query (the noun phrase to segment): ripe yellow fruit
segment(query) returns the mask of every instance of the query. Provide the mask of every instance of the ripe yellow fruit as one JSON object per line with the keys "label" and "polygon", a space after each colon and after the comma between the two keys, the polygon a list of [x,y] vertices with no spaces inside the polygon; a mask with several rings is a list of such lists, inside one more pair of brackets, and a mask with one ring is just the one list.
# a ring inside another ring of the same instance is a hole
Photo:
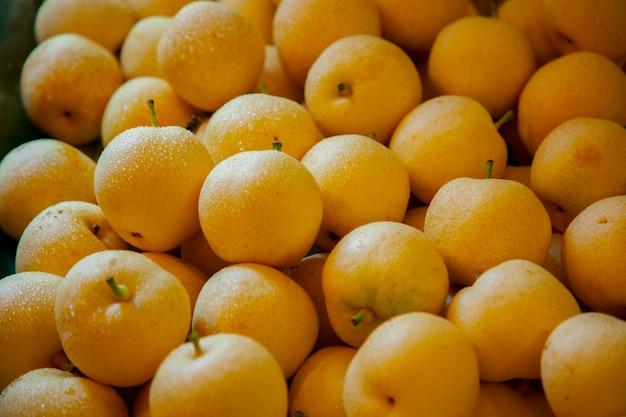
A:
{"label": "ripe yellow fruit", "polygon": [[614,62],[605,56],[595,52],[581,51],[567,54],[554,59],[537,69],[526,83],[519,97],[517,116],[519,134],[522,142],[533,156],[546,135],[563,122],[572,118],[585,116],[612,120],[623,126],[626,125],[626,73]]}
{"label": "ripe yellow fruit", "polygon": [[510,385],[505,382],[491,382],[481,381],[480,393],[478,403],[470,417],[498,417],[502,416],[513,417],[554,417],[549,408],[546,401],[541,399],[542,394],[535,391],[532,396],[527,396],[517,391]]}
{"label": "ripe yellow fruit", "polygon": [[43,412],[48,417],[77,417],[81,416],[100,417],[128,417],[129,413],[123,397],[113,387],[99,383],[88,378],[55,368],[44,367],[30,371],[16,380],[0,394],[0,414],[4,417],[30,417],[41,416]]}
{"label": "ripe yellow fruit", "polygon": [[303,86],[295,83],[286,73],[282,63],[275,44],[265,44],[265,57],[263,69],[256,84],[250,91],[256,93],[263,93],[270,94],[291,99],[301,104],[304,100],[304,91]]}
{"label": "ripe yellow fruit", "polygon": [[315,305],[308,293],[299,285],[278,269],[266,265],[251,263],[240,263],[223,268],[212,276],[203,287],[199,295],[193,312],[192,329],[202,336],[223,333],[235,333],[251,337],[265,347],[276,358],[286,379],[292,377],[312,351],[317,339],[319,326],[318,315]]}
{"label": "ripe yellow fruit", "polygon": [[361,346],[371,332],[383,322],[397,315],[412,311],[422,311],[437,314],[442,310],[448,294],[449,284],[447,271],[443,258],[426,235],[414,227],[399,222],[379,221],[369,223],[356,228],[342,238],[331,251],[323,267],[322,282],[328,316],[335,332],[344,342],[355,347]]}
{"label": "ripe yellow fruit", "polygon": [[0,314],[3,318],[0,322],[0,391],[4,390],[12,381],[29,371],[39,368],[54,366],[53,356],[62,350],[61,341],[57,332],[54,314],[54,307],[57,289],[63,277],[58,275],[42,272],[19,272],[3,277],[0,281]]}
{"label": "ripe yellow fruit", "polygon": [[27,115],[37,127],[52,137],[76,145],[82,145],[93,141],[99,137],[101,121],[106,104],[111,96],[123,81],[121,70],[117,57],[109,50],[84,36],[73,33],[66,33],[53,36],[39,44],[31,51],[23,65],[20,76],[20,96]]}
{"label": "ripe yellow fruit", "polygon": [[150,16],[137,21],[130,30],[124,40],[119,53],[119,59],[122,72],[125,79],[129,79],[140,76],[154,76],[161,77],[163,76],[158,65],[156,57],[156,51],[158,43],[163,33],[171,21],[171,16]]}
{"label": "ripe yellow fruit", "polygon": [[518,98],[525,84],[535,71],[536,63],[534,52],[530,41],[523,31],[513,24],[498,18],[482,16],[466,16],[452,22],[439,31],[430,50],[428,61],[429,78],[437,95],[452,94],[470,97],[481,103],[495,119],[516,107]]}
{"label": "ripe yellow fruit", "polygon": [[273,44],[272,26],[274,14],[277,6],[274,4],[273,0],[218,0],[218,2],[228,5],[237,9],[245,16],[256,25],[262,35],[263,39],[266,44]]}
{"label": "ripe yellow fruit", "polygon": [[409,178],[406,168],[400,159],[387,147],[369,137],[357,134],[346,134],[326,138],[313,146],[301,159],[302,164],[310,171],[319,185],[323,202],[323,217],[316,241],[317,245],[328,251],[332,249],[339,239],[357,227],[373,221],[387,220],[392,221],[401,221],[407,208],[410,196]]}
{"label": "ripe yellow fruit", "polygon": [[162,35],[157,48],[157,61],[164,77],[181,97],[191,104],[203,110],[214,111],[229,100],[252,89],[263,69],[265,48],[265,43],[258,28],[238,10],[230,6],[213,1],[196,1],[183,6],[173,18],[169,26]]}
{"label": "ripe yellow fruit", "polygon": [[114,137],[126,130],[134,127],[151,125],[151,115],[146,103],[149,99],[155,102],[155,110],[159,125],[164,126],[173,126],[186,127],[194,115],[201,113],[198,109],[190,105],[177,94],[169,83],[162,78],[153,76],[139,76],[126,81],[113,93],[106,106],[103,115],[100,139],[104,148]]}
{"label": "ripe yellow fruit", "polygon": [[289,416],[329,416],[340,417],[345,416],[343,401],[343,391],[344,379],[347,369],[357,350],[348,346],[328,346],[317,351],[308,357],[293,377],[289,386]]}
{"label": "ripe yellow fruit", "polygon": [[9,151],[0,162],[0,226],[5,233],[13,239],[18,240],[29,222],[44,209],[58,202],[69,200],[77,200],[96,203],[93,181],[96,162],[78,148],[59,140],[43,138],[26,142]]}
{"label": "ripe yellow fruit", "polygon": [[422,205],[412,207],[407,210],[403,219],[402,222],[418,229],[423,232],[424,228],[424,222],[426,213],[428,206]]}
{"label": "ripe yellow fruit", "polygon": [[481,274],[473,285],[464,288],[455,294],[444,316],[466,335],[471,342],[477,355],[481,379],[485,381],[501,382],[517,378],[536,379],[540,378],[540,359],[544,344],[550,332],[564,320],[580,313],[580,309],[574,296],[551,274],[543,267],[527,260],[513,259],[492,267]]}
{"label": "ripe yellow fruit", "polygon": [[563,234],[557,231],[553,231],[548,257],[542,266],[555,276],[560,281],[571,291],[571,287],[564,272],[562,261],[562,248]]}
{"label": "ripe yellow fruit", "polygon": [[604,55],[620,65],[626,64],[626,4],[620,0],[597,1],[591,0],[581,0],[574,3],[562,0],[544,0],[543,7],[546,30],[554,46],[562,55],[576,51],[592,51]]}
{"label": "ripe yellow fruit", "polygon": [[222,333],[201,337],[195,342],[187,342],[177,347],[164,359],[151,383],[149,395],[150,417],[192,417],[196,416],[219,417],[243,417],[248,416],[269,417],[286,416],[288,398],[287,385],[277,361],[267,349],[250,337],[236,334]]}
{"label": "ripe yellow fruit", "polygon": [[299,160],[279,150],[268,149],[239,152],[219,162],[206,177],[197,202],[201,228],[209,244],[219,257],[229,262],[256,262],[283,268],[293,266],[305,256],[314,244],[322,219],[323,210],[321,193],[315,178]]}
{"label": "ripe yellow fruit", "polygon": [[175,15],[182,7],[196,0],[125,0],[133,10],[138,19],[142,19],[151,16],[162,16],[171,17]]}
{"label": "ripe yellow fruit", "polygon": [[365,34],[347,36],[337,40],[324,49],[309,68],[304,87],[305,102],[308,109],[325,136],[345,134],[360,134],[372,137],[383,144],[387,144],[396,126],[404,115],[420,103],[422,98],[422,88],[419,72],[408,54],[395,44],[378,36]]}
{"label": "ripe yellow fruit", "polygon": [[109,250],[94,253],[83,258],[70,269],[58,287],[54,312],[58,332],[64,350],[71,363],[87,376],[100,383],[121,387],[131,387],[144,383],[153,377],[159,365],[171,350],[183,343],[188,335],[191,321],[190,301],[185,289],[176,277],[142,254],[131,250]]}
{"label": "ripe yellow fruit", "polygon": [[27,271],[41,271],[64,276],[73,265],[85,256],[98,251],[113,249],[128,249],[128,245],[111,227],[103,212],[97,204],[81,201],[73,201],[69,200],[57,203],[43,210],[28,224],[18,242],[15,257],[15,266],[16,272]]}
{"label": "ripe yellow fruit", "polygon": [[190,302],[191,311],[193,311],[199,293],[209,277],[200,269],[176,256],[163,252],[142,252],[142,254],[150,259],[167,271],[171,273],[179,280],[187,292]]}
{"label": "ripe yellow fruit", "polygon": [[411,312],[394,317],[382,323],[357,351],[345,374],[343,398],[347,417],[413,416],[417,415],[447,417],[468,415],[478,402],[480,383],[477,360],[472,346],[467,337],[454,325],[442,317],[424,312]]}
{"label": "ripe yellow fruit", "polygon": [[585,208],[570,224],[563,235],[561,250],[562,264],[566,280],[575,295],[590,309],[607,313],[626,320],[626,290],[622,284],[626,261],[623,255],[623,251],[626,244],[626,194],[602,199]]}
{"label": "ripe yellow fruit", "polygon": [[271,149],[273,143],[278,140],[282,145],[281,150],[299,160],[313,145],[321,140],[323,136],[308,110],[299,103],[288,98],[267,94],[254,93],[241,95],[230,100],[213,113],[200,137],[207,148],[215,164],[236,153],[247,150],[264,150]]}
{"label": "ripe yellow fruit", "polygon": [[623,394],[623,382],[626,377],[626,322],[610,315],[598,312],[586,312],[566,320],[553,330],[547,339],[541,359],[541,378],[546,397],[556,417],[591,417],[620,416],[626,414],[626,398]]}
{"label": "ripe yellow fruit", "polygon": [[215,254],[215,252],[208,243],[201,229],[190,238],[181,243],[179,250],[180,250],[180,258],[203,271],[209,278],[216,272],[226,266],[232,264],[232,262],[225,261]]}
{"label": "ripe yellow fruit", "polygon": [[426,55],[430,49],[438,32],[446,25],[461,17],[465,16],[471,3],[467,0],[455,0],[442,3],[433,3],[427,0],[423,1],[409,0],[376,0],[380,16],[382,29],[382,36],[405,49],[416,52],[421,55]]}
{"label": "ripe yellow fruit", "polygon": [[149,398],[149,394],[152,380],[150,380],[138,387],[131,406],[130,411],[130,415],[133,417],[150,417]]}
{"label": "ripe yellow fruit", "polygon": [[380,17],[374,0],[281,0],[275,12],[273,20],[273,38],[286,74],[298,85],[304,86],[308,71],[316,59],[326,47],[335,41],[344,37],[356,34],[368,34],[380,36],[381,32]]}
{"label": "ripe yellow fruit", "polygon": [[462,177],[485,178],[485,161],[494,160],[492,174],[493,178],[501,178],[506,168],[508,154],[507,145],[485,107],[477,101],[469,97],[453,95],[445,95],[432,98],[422,103],[405,115],[395,130],[388,147],[403,161],[408,170],[412,193],[421,201],[428,204],[441,186],[453,179]]}
{"label": "ripe yellow fruit", "polygon": [[531,188],[544,203],[553,207],[550,211],[553,227],[560,232],[564,232],[573,219],[585,208],[594,202],[615,195],[626,195],[626,129],[618,123],[607,119],[586,117],[576,117],[561,123],[546,136],[537,149],[531,164]]}
{"label": "ripe yellow fruit", "polygon": [[82,35],[98,43],[116,54],[135,22],[135,16],[132,9],[125,0],[45,0],[37,10],[34,23],[34,33],[37,44],[55,35],[66,33],[74,33]]}
{"label": "ripe yellow fruit", "polygon": [[452,282],[467,285],[473,284],[478,274],[505,261],[513,259],[525,259],[541,265],[546,259],[551,241],[552,229],[549,216],[543,204],[530,188],[515,180],[488,178],[479,179],[475,178],[461,177],[450,181],[442,186],[429,204],[424,221],[424,232],[433,242],[444,258]]}
{"label": "ripe yellow fruit", "polygon": [[213,166],[209,153],[197,137],[185,128],[177,126],[155,127],[147,126],[127,129],[114,138],[99,155],[94,174],[94,188],[98,203],[112,227],[122,238],[137,248],[152,251],[167,251],[176,247],[200,230],[198,215],[198,198],[203,182]]}
{"label": "ripe yellow fruit", "polygon": [[561,55],[561,54],[553,44],[550,38],[548,27],[544,10],[544,0],[508,0],[498,5],[497,14],[498,18],[513,24],[522,30],[528,38],[530,42],[534,52],[537,65],[540,66]]}
{"label": "ripe yellow fruit", "polygon": [[318,314],[319,328],[317,340],[313,350],[316,351],[325,347],[345,344],[337,335],[332,327],[328,316],[325,297],[323,291],[322,274],[325,263],[328,256],[328,252],[317,252],[305,257],[296,265],[288,270],[288,275],[292,279],[306,290],[315,304]]}

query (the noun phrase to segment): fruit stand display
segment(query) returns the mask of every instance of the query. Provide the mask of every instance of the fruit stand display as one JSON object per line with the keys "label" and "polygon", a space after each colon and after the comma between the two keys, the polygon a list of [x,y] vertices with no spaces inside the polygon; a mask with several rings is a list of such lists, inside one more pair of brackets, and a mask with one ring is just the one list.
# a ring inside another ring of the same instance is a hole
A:
{"label": "fruit stand display", "polygon": [[0,0],[0,277],[0,415],[84,415],[120,417],[255,416],[266,417],[449,416],[618,417],[626,415],[626,4],[625,0],[447,0]]}

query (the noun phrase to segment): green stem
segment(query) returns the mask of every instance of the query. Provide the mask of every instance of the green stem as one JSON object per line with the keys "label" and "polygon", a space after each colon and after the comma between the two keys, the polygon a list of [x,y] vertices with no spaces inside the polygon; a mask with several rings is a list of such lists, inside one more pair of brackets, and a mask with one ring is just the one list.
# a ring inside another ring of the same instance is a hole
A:
{"label": "green stem", "polygon": [[515,116],[513,110],[509,110],[498,120],[494,123],[497,129],[499,130],[501,126],[508,122],[513,120]]}
{"label": "green stem", "polygon": [[356,326],[362,323],[368,323],[374,320],[374,314],[371,309],[365,308],[360,308],[356,313],[355,315],[351,317],[351,322],[353,326]]}
{"label": "green stem", "polygon": [[194,330],[189,334],[188,339],[193,345],[196,356],[201,356],[204,352],[201,347],[200,344],[200,339],[199,334]]}
{"label": "green stem", "polygon": [[264,81],[259,84],[259,88],[261,92],[261,93],[265,94],[269,94],[268,93],[267,83]]}
{"label": "green stem", "polygon": [[486,179],[490,179],[492,178],[492,174],[494,161],[492,160],[488,160],[487,163]]}
{"label": "green stem", "polygon": [[276,140],[273,141],[272,146],[273,150],[278,151],[282,151],[282,143],[280,141]]}
{"label": "green stem", "polygon": [[491,9],[491,17],[496,18],[498,17],[498,1],[496,0],[492,0]]}
{"label": "green stem", "polygon": [[130,293],[127,287],[123,284],[117,284],[113,276],[106,277],[106,282],[109,286],[117,299],[119,301],[125,302],[130,300]]}
{"label": "green stem", "polygon": [[149,99],[147,102],[148,107],[149,107],[151,119],[151,123],[152,127],[157,127],[157,121],[155,107],[155,103],[153,99]]}

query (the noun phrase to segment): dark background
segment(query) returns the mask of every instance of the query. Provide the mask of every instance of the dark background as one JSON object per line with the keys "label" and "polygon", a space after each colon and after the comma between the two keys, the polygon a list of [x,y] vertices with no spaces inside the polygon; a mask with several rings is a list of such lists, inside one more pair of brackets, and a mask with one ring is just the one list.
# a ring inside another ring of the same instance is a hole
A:
{"label": "dark background", "polygon": [[[43,0],[0,0],[0,159],[4,157],[9,151],[20,144],[30,140],[46,136],[31,124],[22,107],[19,94],[19,75],[23,63],[35,44],[33,32],[33,22],[36,11]],[[15,250],[17,242],[0,231],[0,279],[15,272],[14,263]]]}

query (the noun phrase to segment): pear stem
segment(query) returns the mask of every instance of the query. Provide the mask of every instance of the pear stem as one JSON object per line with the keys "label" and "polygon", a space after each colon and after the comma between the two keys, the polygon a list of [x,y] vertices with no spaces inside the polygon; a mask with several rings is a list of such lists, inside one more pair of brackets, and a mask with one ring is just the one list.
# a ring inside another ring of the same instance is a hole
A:
{"label": "pear stem", "polygon": [[155,107],[155,103],[153,99],[149,99],[147,102],[150,111],[151,123],[152,127],[157,127],[157,121]]}
{"label": "pear stem", "polygon": [[274,142],[272,144],[272,149],[276,151],[282,151],[282,143],[280,141],[276,140],[274,140]]}
{"label": "pear stem", "polygon": [[130,300],[130,293],[128,289],[125,285],[116,283],[113,276],[106,277],[106,282],[109,286],[113,292],[118,301],[122,301],[124,302]]}
{"label": "pear stem", "polygon": [[201,347],[200,344],[199,339],[200,339],[199,335],[197,331],[194,330],[189,334],[188,339],[193,345],[196,356],[200,356],[204,354],[204,352]]}
{"label": "pear stem", "polygon": [[487,163],[486,179],[490,179],[492,178],[492,174],[494,161],[492,160],[488,160]]}
{"label": "pear stem", "polygon": [[268,92],[267,83],[264,81],[259,84],[259,86],[260,92],[264,94],[268,94]]}
{"label": "pear stem", "polygon": [[492,0],[491,6],[491,17],[496,18],[498,17],[498,1],[496,0]]}
{"label": "pear stem", "polygon": [[513,110],[509,110],[498,120],[494,123],[497,130],[499,130],[501,126],[513,120],[515,116]]}
{"label": "pear stem", "polygon": [[366,308],[360,308],[356,313],[355,315],[351,317],[351,322],[353,326],[356,326],[362,323],[368,323],[374,320],[374,314],[370,309]]}

